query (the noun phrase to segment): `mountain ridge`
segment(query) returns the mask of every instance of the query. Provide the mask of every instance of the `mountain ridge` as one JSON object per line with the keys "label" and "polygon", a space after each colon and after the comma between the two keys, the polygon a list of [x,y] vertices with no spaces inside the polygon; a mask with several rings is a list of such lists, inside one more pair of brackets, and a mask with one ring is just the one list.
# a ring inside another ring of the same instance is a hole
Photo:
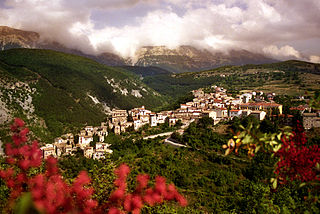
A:
{"label": "mountain ridge", "polygon": [[[4,33],[0,30],[0,50],[15,48],[32,48],[49,49],[67,53],[75,54],[89,58],[106,65],[113,66],[141,66],[145,67],[152,66],[158,67],[176,73],[195,71],[199,71],[219,67],[225,65],[234,65],[255,64],[270,63],[278,61],[258,53],[254,53],[244,50],[230,50],[229,53],[215,52],[211,52],[205,49],[200,49],[187,45],[182,45],[174,49],[163,46],[144,46],[137,50],[134,57],[124,58],[116,54],[107,52],[96,55],[87,54],[75,49],[68,48],[63,45],[53,41],[46,41],[40,40],[39,34],[35,32],[18,30],[10,27],[1,27],[5,29]],[[11,40],[8,41],[9,37]]]}
{"label": "mountain ridge", "polygon": [[170,49],[164,46],[145,46],[140,49],[136,52],[136,55],[132,65],[139,66],[157,66],[177,73],[194,71],[198,71],[215,68],[226,65],[235,65],[256,64],[260,64],[277,62],[278,61],[264,56],[265,55],[253,53],[245,50],[231,50],[227,53],[217,52],[211,52],[206,49],[198,49],[194,47],[186,45],[177,47],[176,49]]}

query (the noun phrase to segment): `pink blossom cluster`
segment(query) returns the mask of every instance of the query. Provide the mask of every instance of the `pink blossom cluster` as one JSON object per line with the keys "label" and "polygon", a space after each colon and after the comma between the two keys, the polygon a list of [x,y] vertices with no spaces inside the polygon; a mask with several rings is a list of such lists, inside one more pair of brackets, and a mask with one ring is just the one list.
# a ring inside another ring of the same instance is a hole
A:
{"label": "pink blossom cluster", "polygon": [[146,204],[152,206],[163,203],[165,201],[169,201],[174,200],[178,202],[181,206],[187,206],[187,200],[180,194],[178,192],[174,185],[175,184],[166,184],[166,180],[164,177],[158,176],[155,179],[155,187],[148,187],[149,176],[145,174],[138,175],[136,179],[137,181],[137,185],[133,193],[126,193],[127,186],[126,181],[127,177],[130,172],[130,168],[126,164],[122,164],[115,172],[117,179],[113,182],[117,188],[111,195],[109,201],[108,205],[110,208],[108,214],[114,214],[131,213],[136,214],[140,213],[141,208]]}
{"label": "pink blossom cluster", "polygon": [[94,209],[97,205],[97,202],[91,199],[94,189],[85,187],[91,182],[86,172],[81,172],[72,185],[68,185],[63,179],[59,172],[57,165],[57,160],[50,156],[46,161],[46,169],[45,173],[39,174],[32,177],[27,175],[31,168],[40,167],[42,163],[42,153],[36,141],[32,142],[31,145],[27,143],[28,139],[27,135],[29,132],[28,128],[24,128],[24,121],[17,118],[11,128],[12,133],[13,131],[12,139],[13,143],[7,143],[5,153],[6,151],[7,161],[11,167],[5,170],[0,170],[0,178],[4,179],[11,191],[10,198],[10,202],[12,203],[24,192],[29,192],[30,190],[35,207],[39,210],[49,214],[60,213],[93,213]]}
{"label": "pink blossom cluster", "polygon": [[47,162],[47,169],[45,174],[41,174],[37,175],[31,179],[29,184],[32,195],[33,201],[37,209],[49,214],[60,213],[82,213],[87,214],[92,213],[97,206],[97,202],[91,199],[94,192],[93,188],[85,187],[90,184],[90,179],[85,171],[81,172],[71,186],[66,183],[58,172],[57,164],[57,160],[53,157],[49,157],[46,162]]}
{"label": "pink blossom cluster", "polygon": [[289,138],[283,136],[282,141],[283,145],[279,151],[274,154],[280,158],[277,164],[275,172],[278,176],[285,183],[290,180],[290,181],[299,180],[305,182],[320,180],[320,175],[316,168],[316,164],[320,164],[320,149],[318,145],[306,146],[307,139],[302,127],[300,123],[298,122],[296,130],[293,133]]}
{"label": "pink blossom cluster", "polygon": [[148,186],[149,179],[149,175],[137,175],[137,187],[133,193],[127,193],[127,185],[126,181],[127,177],[130,172],[130,168],[125,164],[120,165],[115,171],[117,178],[114,182],[117,189],[112,193],[107,203],[98,207],[98,202],[92,199],[94,189],[89,186],[91,181],[86,171],[80,172],[78,176],[71,185],[67,184],[59,172],[56,158],[52,157],[47,158],[45,172],[32,176],[28,176],[31,168],[41,167],[42,161],[42,153],[36,141],[32,142],[32,144],[28,144],[28,137],[29,129],[24,127],[24,121],[17,118],[11,128],[13,142],[6,144],[6,149],[7,163],[11,166],[5,170],[0,170],[0,176],[6,183],[7,187],[11,190],[9,203],[13,205],[15,200],[24,192],[31,192],[32,200],[35,208],[41,212],[49,214],[62,213],[81,213],[85,214],[94,213],[106,213],[107,210],[109,214],[124,213],[140,213],[141,208],[146,204],[152,206],[166,201],[175,200],[182,206],[186,206],[188,201],[181,195],[180,195],[173,184],[166,185],[166,178],[158,176],[155,180],[155,185],[153,188]]}
{"label": "pink blossom cluster", "polygon": [[13,125],[11,126],[11,130],[13,133],[12,137],[13,143],[7,143],[5,151],[7,156],[6,161],[11,167],[5,170],[0,170],[0,178],[4,179],[8,187],[12,190],[10,196],[10,201],[12,201],[19,197],[22,192],[26,191],[28,184],[28,180],[27,173],[30,168],[35,167],[40,167],[42,160],[42,155],[41,151],[38,146],[38,141],[33,141],[31,145],[26,144],[28,140],[27,135],[29,133],[29,129],[24,127],[24,121],[18,118],[16,118]]}

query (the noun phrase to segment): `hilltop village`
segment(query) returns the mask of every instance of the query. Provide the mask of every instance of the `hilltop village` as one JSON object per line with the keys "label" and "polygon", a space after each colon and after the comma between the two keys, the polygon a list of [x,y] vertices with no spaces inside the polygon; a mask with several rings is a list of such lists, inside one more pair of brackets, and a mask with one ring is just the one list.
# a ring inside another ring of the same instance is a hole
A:
{"label": "hilltop village", "polygon": [[[76,141],[73,134],[69,133],[55,139],[54,144],[47,144],[40,149],[43,151],[43,157],[46,158],[51,155],[55,157],[60,157],[77,151],[82,150],[85,157],[96,159],[104,158],[106,153],[113,153],[109,148],[111,145],[104,142],[109,130],[118,135],[125,132],[130,129],[136,131],[146,125],[154,127],[166,122],[173,127],[176,123],[187,124],[202,117],[209,117],[213,119],[214,125],[222,121],[230,120],[236,117],[245,117],[251,115],[261,121],[268,115],[273,115],[282,116],[283,106],[274,102],[273,100],[275,93],[264,94],[263,92],[249,92],[233,97],[228,94],[226,89],[216,86],[212,86],[212,93],[205,93],[203,89],[200,89],[192,91],[194,98],[193,100],[184,104],[180,104],[180,108],[170,111],[163,111],[156,113],[148,110],[143,106],[139,108],[135,108],[128,111],[124,110],[115,109],[111,112],[110,117],[107,122],[102,122],[99,127],[86,126],[78,135],[79,137]],[[303,124],[306,129],[314,127],[320,127],[320,118],[319,113],[305,113],[305,111],[310,110],[308,106],[300,106],[295,109],[300,111],[303,116]],[[288,125],[292,125],[293,115],[286,115],[285,122]]]}

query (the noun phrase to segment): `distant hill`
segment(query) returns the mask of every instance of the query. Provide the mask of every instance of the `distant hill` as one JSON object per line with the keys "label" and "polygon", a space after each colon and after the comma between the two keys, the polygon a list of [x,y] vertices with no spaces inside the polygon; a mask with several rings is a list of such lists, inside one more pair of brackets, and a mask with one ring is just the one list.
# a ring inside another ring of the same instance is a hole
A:
{"label": "distant hill", "polygon": [[[261,54],[251,52],[244,50],[232,50],[228,53],[216,52],[212,52],[185,45],[178,47],[175,49],[170,49],[164,46],[149,46],[143,47],[137,50],[134,56],[125,59],[113,53],[104,53],[97,55],[86,54],[78,50],[68,48],[63,45],[53,41],[47,41],[40,39],[40,35],[35,32],[24,31],[11,28],[4,26],[0,27],[0,49],[4,50],[14,48],[30,48],[49,49],[74,54],[92,59],[103,64],[111,66],[121,66],[158,67],[165,70],[176,73],[205,70],[227,65],[259,64],[276,62],[276,60],[267,57]],[[151,71],[150,69],[145,71]]]}
{"label": "distant hill", "polygon": [[279,94],[303,95],[307,91],[311,92],[320,89],[320,64],[317,64],[294,60],[269,64],[234,66],[225,66],[213,69],[206,70],[198,72],[188,72],[176,74],[161,74],[152,76],[148,76],[143,79],[143,82],[160,93],[172,97],[179,97],[184,95],[190,91],[202,87],[207,87],[213,85],[218,85],[229,89],[232,91],[238,91],[244,89],[251,89],[269,91],[275,92]]}
{"label": "distant hill", "polygon": [[142,77],[149,76],[160,75],[164,75],[173,74],[173,73],[162,68],[153,66],[146,66],[148,67],[140,66],[120,66],[123,68],[133,73]]}
{"label": "distant hill", "polygon": [[[133,74],[125,69],[109,67],[98,63],[90,59],[74,55],[49,50],[27,49],[13,49],[0,52],[0,74],[1,78],[0,85],[1,94],[0,109],[2,112],[0,119],[4,123],[14,116],[20,116],[29,120],[32,118],[39,123],[44,124],[43,127],[48,127],[49,132],[46,136],[48,139],[63,133],[75,127],[79,127],[87,124],[98,124],[106,118],[106,114],[110,109],[115,108],[128,109],[139,106],[144,105],[148,108],[158,107],[166,103],[165,98],[140,81],[139,76]],[[36,136],[42,136],[39,132]]]}

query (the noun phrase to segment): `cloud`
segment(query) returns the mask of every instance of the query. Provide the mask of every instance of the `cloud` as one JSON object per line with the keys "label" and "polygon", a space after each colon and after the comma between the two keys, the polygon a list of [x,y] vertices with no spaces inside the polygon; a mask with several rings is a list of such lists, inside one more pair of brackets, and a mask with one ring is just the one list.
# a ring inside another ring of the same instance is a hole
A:
{"label": "cloud", "polygon": [[[301,50],[301,45],[315,39],[320,37],[320,0],[285,0],[281,1],[275,0],[204,0],[200,1],[196,0],[53,0],[49,1],[41,0],[5,0],[5,7],[0,8],[0,24],[39,32],[42,38],[58,41],[70,48],[77,48],[87,53],[98,53],[110,51],[126,56],[132,56],[139,47],[149,45],[165,45],[171,48],[181,45],[191,45],[215,51],[224,51],[232,49],[245,49],[251,51],[268,54],[279,59],[296,58],[302,58],[306,55],[319,55],[320,45],[316,42],[307,50]],[[115,25],[111,26],[105,25],[105,18],[117,22],[113,17],[95,17],[96,12],[109,14],[117,13],[129,20],[126,24],[119,26]],[[145,12],[138,15],[133,11],[137,8]],[[310,60],[315,57],[306,57]]]}
{"label": "cloud", "polygon": [[9,18],[0,18],[0,25],[8,25],[16,28],[35,31],[39,33],[43,39],[56,41],[65,45],[70,48],[76,48],[89,53],[93,53],[94,51],[87,36],[82,33],[72,33],[77,26],[85,26],[88,28],[92,28],[89,11],[73,10],[69,8],[63,8],[60,0],[47,1],[43,0],[7,0],[5,4],[9,7],[5,9],[0,9],[0,14],[3,14]]}
{"label": "cloud", "polygon": [[275,58],[282,59],[288,59],[293,58],[300,59],[302,58],[300,53],[292,47],[287,45],[280,48],[274,45],[271,45],[264,48],[263,47],[263,52],[268,55]]}
{"label": "cloud", "polygon": [[320,63],[320,56],[311,55],[309,59],[310,62],[315,63]]}

